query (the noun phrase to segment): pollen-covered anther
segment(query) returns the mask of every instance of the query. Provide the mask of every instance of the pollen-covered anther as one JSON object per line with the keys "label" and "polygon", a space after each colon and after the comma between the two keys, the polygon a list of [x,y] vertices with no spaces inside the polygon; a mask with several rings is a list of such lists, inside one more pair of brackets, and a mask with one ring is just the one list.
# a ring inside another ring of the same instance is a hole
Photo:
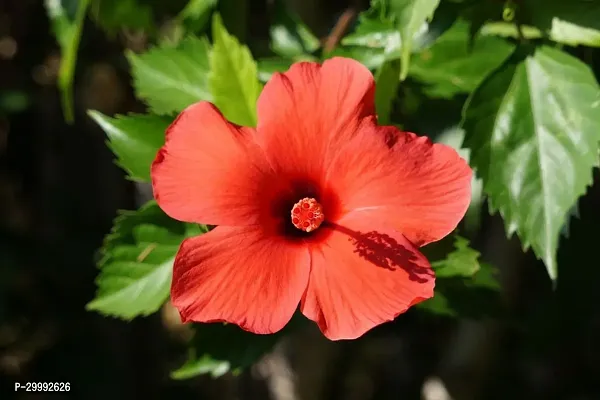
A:
{"label": "pollen-covered anther", "polygon": [[306,232],[310,232],[318,228],[324,220],[324,216],[322,206],[313,198],[303,198],[292,207],[291,214],[291,219],[294,226],[299,229]]}

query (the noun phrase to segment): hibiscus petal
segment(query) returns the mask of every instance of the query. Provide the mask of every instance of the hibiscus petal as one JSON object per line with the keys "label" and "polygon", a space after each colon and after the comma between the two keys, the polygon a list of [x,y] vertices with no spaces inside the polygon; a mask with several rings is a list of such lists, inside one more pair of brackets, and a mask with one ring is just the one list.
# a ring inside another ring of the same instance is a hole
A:
{"label": "hibiscus petal", "polygon": [[259,334],[276,333],[288,323],[296,309],[307,284],[310,265],[310,255],[305,247],[295,246],[275,237],[265,237],[260,229],[249,227],[228,227],[220,226],[204,235],[184,240],[175,260],[171,293],[172,303],[179,311],[184,322],[208,322],[223,321],[239,325],[243,329]]}
{"label": "hibiscus petal", "polygon": [[370,218],[387,221],[398,230],[411,242],[418,246],[439,240],[453,231],[465,214],[471,199],[471,188],[472,170],[453,148],[442,144],[433,144],[429,139],[388,126],[377,126],[373,120],[365,119],[358,130],[358,134],[340,150],[329,166],[327,186],[338,195],[342,202],[341,207],[345,212],[360,211],[368,213]]}
{"label": "hibiscus petal", "polygon": [[265,199],[276,181],[262,151],[253,140],[254,130],[249,128],[241,128],[226,121],[220,112],[211,103],[199,102],[185,109],[167,130],[165,144],[159,151],[151,169],[154,196],[162,209],[173,218],[185,221],[216,225],[249,225],[255,223],[259,217],[261,207],[266,204]]}
{"label": "hibiscus petal", "polygon": [[304,315],[317,323],[324,335],[332,340],[357,338],[377,325],[392,320],[411,306],[433,296],[435,279],[428,260],[399,232],[365,219],[363,213],[354,213],[347,216],[337,225],[325,228],[327,236],[325,240],[311,249],[311,270],[308,287],[301,302],[301,310]]}
{"label": "hibiscus petal", "polygon": [[285,74],[276,73],[266,85],[258,99],[258,135],[257,140],[264,149],[272,164],[277,171],[291,171],[308,176],[319,176],[322,171],[329,153],[341,143],[350,139],[353,135],[361,119],[366,116],[374,114],[374,79],[369,70],[357,61],[344,58],[332,58],[321,64],[306,62],[295,63]]}

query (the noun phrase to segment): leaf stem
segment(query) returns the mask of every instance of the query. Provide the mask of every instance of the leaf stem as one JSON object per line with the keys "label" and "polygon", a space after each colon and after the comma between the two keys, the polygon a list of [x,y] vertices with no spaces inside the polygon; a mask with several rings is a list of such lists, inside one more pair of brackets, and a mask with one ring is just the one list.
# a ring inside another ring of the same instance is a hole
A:
{"label": "leaf stem", "polygon": [[330,33],[323,41],[323,52],[326,54],[334,50],[335,48],[342,39],[344,35],[350,26],[356,15],[358,13],[352,6],[344,11],[337,21]]}
{"label": "leaf stem", "polygon": [[78,49],[82,30],[90,0],[80,0],[78,6],[68,39],[62,49],[62,56],[58,79],[58,85],[61,91],[61,99],[64,116],[67,123],[72,124],[74,120],[73,91],[73,82]]}

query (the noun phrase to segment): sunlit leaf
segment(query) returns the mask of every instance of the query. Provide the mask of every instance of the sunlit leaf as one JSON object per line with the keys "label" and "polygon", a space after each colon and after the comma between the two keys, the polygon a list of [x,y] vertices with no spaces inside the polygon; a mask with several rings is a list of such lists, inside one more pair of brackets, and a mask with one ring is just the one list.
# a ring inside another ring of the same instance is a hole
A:
{"label": "sunlit leaf", "polygon": [[394,18],[394,25],[399,30],[402,43],[401,50],[401,61],[400,77],[403,81],[408,73],[409,64],[414,35],[423,27],[426,22],[432,18],[435,11],[439,4],[440,0],[389,0],[389,9]]}
{"label": "sunlit leaf", "polygon": [[[372,70],[379,68],[383,62],[402,58],[402,43],[401,32],[394,23],[395,15],[392,8],[388,4],[390,0],[383,1],[372,1],[370,9],[360,14],[356,29],[341,40],[342,48],[338,52],[345,53],[369,66]],[[444,32],[453,24],[458,14],[455,6],[442,2],[430,23],[423,21],[418,29],[414,32],[410,41],[410,48],[405,50],[411,53],[415,53],[427,48]]]}
{"label": "sunlit leaf", "polygon": [[518,6],[529,16],[522,22],[521,31],[517,30],[517,25],[511,22],[493,21],[483,26],[481,33],[515,37],[521,36],[531,39],[540,38],[545,35],[554,41],[574,46],[583,45],[600,47],[600,2],[593,0],[522,0]]}
{"label": "sunlit leaf", "polygon": [[533,20],[533,25],[539,28],[548,34],[552,40],[570,45],[575,45],[600,46],[600,2],[593,0],[573,0],[569,1],[559,0],[527,0],[527,7],[531,11]]}
{"label": "sunlit leaf", "polygon": [[150,182],[150,166],[156,155],[159,148],[164,144],[165,136],[165,131],[172,119],[165,117],[153,115],[137,115],[119,116],[112,118],[95,111],[89,111],[89,115],[104,131],[108,138],[108,145],[117,157],[118,163],[128,174],[131,179],[144,182]]}
{"label": "sunlit leaf", "polygon": [[138,316],[145,316],[157,311],[168,298],[172,275],[172,262],[181,242],[185,237],[200,234],[207,230],[197,225],[184,224],[167,217],[155,202],[151,201],[136,211],[123,212],[116,218],[111,234],[106,237],[102,252],[102,258],[99,263],[100,273],[96,281],[98,288],[95,298],[85,307],[89,310],[94,310],[106,315],[128,320]]}
{"label": "sunlit leaf", "polygon": [[496,71],[473,93],[464,110],[463,125],[466,132],[464,146],[471,148],[471,164],[484,182],[484,191],[489,195],[491,211],[498,210],[503,217],[508,235],[516,231],[525,249],[531,246],[536,255],[543,260],[552,279],[557,276],[556,257],[560,233],[570,210],[592,181],[592,168],[598,165],[598,142],[600,138],[600,88],[590,69],[579,60],[561,51],[548,47],[541,47],[528,51],[517,51],[504,66]]}
{"label": "sunlit leaf", "polygon": [[256,126],[256,102],[262,88],[258,78],[257,66],[248,48],[240,44],[238,40],[227,32],[219,15],[215,14],[212,25],[213,33],[213,49],[210,61],[211,71],[209,81],[214,103],[228,120],[239,125]]}
{"label": "sunlit leaf", "polygon": [[342,40],[342,45],[355,46],[359,46],[388,49],[388,52],[395,50],[399,51],[400,47],[400,34],[394,26],[392,20],[382,16],[381,10],[371,9],[366,12],[361,13],[355,30],[351,33],[345,36]]}
{"label": "sunlit leaf", "polygon": [[489,22],[483,25],[480,31],[481,35],[488,36],[493,35],[503,37],[508,37],[517,38],[520,34],[525,39],[539,39],[543,37],[543,32],[534,26],[522,25],[519,27],[513,23],[497,21]]}
{"label": "sunlit leaf", "polygon": [[178,47],[167,46],[156,47],[143,54],[136,54],[130,51],[127,56],[131,65],[135,88],[137,96],[147,102],[156,114],[171,114],[180,112],[189,105],[201,100],[212,101],[208,80],[210,67],[209,63],[210,47],[208,41],[204,38],[188,37],[181,42]]}

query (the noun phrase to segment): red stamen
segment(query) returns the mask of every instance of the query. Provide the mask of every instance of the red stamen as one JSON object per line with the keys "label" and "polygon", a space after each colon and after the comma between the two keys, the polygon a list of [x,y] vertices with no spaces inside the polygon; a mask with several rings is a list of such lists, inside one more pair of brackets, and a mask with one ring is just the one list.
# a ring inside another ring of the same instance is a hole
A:
{"label": "red stamen", "polygon": [[294,205],[291,211],[292,222],[295,227],[306,232],[310,232],[318,228],[324,220],[324,216],[321,205],[313,198],[303,198]]}

